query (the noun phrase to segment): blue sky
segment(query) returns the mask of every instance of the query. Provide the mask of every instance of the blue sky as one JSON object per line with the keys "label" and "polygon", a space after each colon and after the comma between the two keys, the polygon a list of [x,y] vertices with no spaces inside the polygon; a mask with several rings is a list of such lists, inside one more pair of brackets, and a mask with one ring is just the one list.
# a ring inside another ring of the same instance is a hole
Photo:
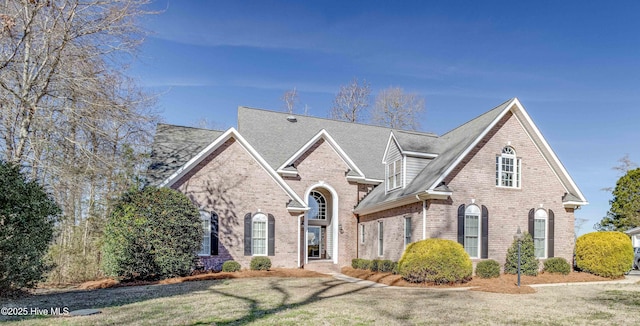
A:
{"label": "blue sky", "polygon": [[606,213],[612,195],[600,189],[614,186],[619,174],[611,168],[627,153],[634,162],[640,162],[640,111],[637,107],[640,97],[640,2],[546,1],[218,1],[163,0],[154,2],[150,8],[163,10],[162,14],[145,17],[142,25],[152,33],[143,46],[129,73],[150,91],[158,94],[158,108],[165,123],[191,125],[204,117],[219,129],[236,126],[236,107],[246,106],[277,110],[283,110],[282,93],[295,87],[299,94],[298,114],[306,107],[311,115],[325,118],[339,87],[355,77],[370,82],[374,94],[390,86],[397,86],[425,97],[426,111],[421,120],[422,130],[442,134],[512,97],[518,97],[591,204],[576,212],[576,219],[585,221],[578,233],[588,232]]}

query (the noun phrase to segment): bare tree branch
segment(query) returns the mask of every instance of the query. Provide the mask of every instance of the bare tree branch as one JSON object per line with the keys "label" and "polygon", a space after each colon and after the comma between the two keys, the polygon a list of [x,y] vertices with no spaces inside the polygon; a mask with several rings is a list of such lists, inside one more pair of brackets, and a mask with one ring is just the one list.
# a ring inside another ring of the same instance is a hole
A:
{"label": "bare tree branch", "polygon": [[400,87],[391,87],[381,91],[376,98],[375,106],[372,115],[372,122],[377,125],[398,129],[404,129],[417,130],[420,126],[419,120],[420,116],[425,110],[425,100],[416,94],[410,93],[405,93]]}
{"label": "bare tree branch", "polygon": [[350,84],[341,86],[339,91],[334,100],[329,116],[331,119],[340,120],[351,122],[363,122],[365,119],[366,111],[369,106],[371,89],[369,84],[364,79],[361,85],[355,77]]}

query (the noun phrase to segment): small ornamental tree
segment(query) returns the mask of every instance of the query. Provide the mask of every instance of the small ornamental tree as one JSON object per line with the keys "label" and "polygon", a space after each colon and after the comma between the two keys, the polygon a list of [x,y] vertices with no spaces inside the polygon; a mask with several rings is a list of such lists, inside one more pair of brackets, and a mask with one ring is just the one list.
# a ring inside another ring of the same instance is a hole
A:
{"label": "small ornamental tree", "polygon": [[[525,232],[524,235],[523,240],[521,240],[521,274],[532,276],[537,276],[539,269],[539,262],[535,255],[535,249],[533,239],[529,233]],[[504,272],[507,274],[517,274],[518,260],[518,241],[515,240],[507,252],[506,262],[504,266]]]}
{"label": "small ornamental tree", "polygon": [[54,201],[36,181],[27,179],[19,170],[17,166],[0,161],[0,295],[15,291],[24,288],[32,288],[42,279],[44,274],[52,267],[44,259],[47,250],[53,235],[53,226],[61,211]]}
{"label": "small ornamental tree", "polygon": [[197,251],[201,248],[203,236],[202,224],[198,210],[184,194],[168,188],[148,187],[142,190],[133,190],[123,194],[114,207],[106,227],[103,249],[103,271],[108,275],[122,280],[143,279],[153,279],[187,275],[193,267]]}

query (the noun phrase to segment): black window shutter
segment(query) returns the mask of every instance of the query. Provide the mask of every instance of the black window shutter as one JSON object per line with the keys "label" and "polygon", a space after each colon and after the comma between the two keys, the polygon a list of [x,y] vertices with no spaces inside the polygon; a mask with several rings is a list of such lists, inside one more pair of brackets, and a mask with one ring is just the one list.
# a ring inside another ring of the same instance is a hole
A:
{"label": "black window shutter", "polygon": [[482,214],[481,229],[482,227],[481,234],[481,258],[484,259],[488,258],[488,220],[489,216],[487,207],[483,205],[482,206]]}
{"label": "black window shutter", "polygon": [[247,256],[251,256],[252,254],[252,217],[251,213],[249,213],[244,216],[244,255]]}
{"label": "black window shutter", "polygon": [[534,225],[535,213],[535,209],[531,209],[529,212],[528,219],[528,232],[533,238],[534,236]]}
{"label": "black window shutter", "polygon": [[275,254],[275,219],[273,215],[269,214],[268,215],[268,256],[274,256]]}
{"label": "black window shutter", "polygon": [[551,210],[549,210],[548,217],[548,229],[549,227],[548,234],[548,256],[549,258],[554,257],[554,228],[555,224],[554,217],[554,212]]}
{"label": "black window shutter", "polygon": [[465,205],[463,204],[459,206],[458,211],[458,242],[462,245],[464,246],[464,231],[465,211]]}
{"label": "black window shutter", "polygon": [[218,232],[219,219],[218,215],[214,212],[212,212],[211,217],[211,232],[210,236],[211,242],[211,255],[218,255],[219,253],[219,230]]}

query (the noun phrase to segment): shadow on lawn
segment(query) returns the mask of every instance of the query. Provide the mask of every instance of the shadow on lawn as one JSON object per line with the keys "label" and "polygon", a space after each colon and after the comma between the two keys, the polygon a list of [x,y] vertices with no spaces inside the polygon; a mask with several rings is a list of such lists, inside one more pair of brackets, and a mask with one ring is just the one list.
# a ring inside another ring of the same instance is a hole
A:
{"label": "shadow on lawn", "polygon": [[[209,291],[225,297],[241,300],[249,304],[249,308],[244,316],[233,320],[219,321],[215,322],[215,325],[243,325],[249,323],[256,322],[269,317],[280,312],[301,307],[325,300],[358,293],[371,288],[375,285],[359,285],[336,279],[330,279],[320,283],[320,289],[319,289],[306,296],[302,300],[291,302],[291,293],[286,288],[282,287],[278,280],[274,280],[270,281],[269,288],[281,294],[282,297],[276,306],[272,308],[260,308],[261,301],[253,298],[224,292],[214,289],[210,289]],[[410,314],[411,307],[405,307],[405,311],[398,313],[393,313],[381,307],[377,312],[399,321],[406,320]],[[430,298],[438,300],[446,297],[448,293],[440,292],[432,292],[428,294]],[[200,322],[192,325],[207,325],[212,324],[209,322]],[[425,291],[414,293],[424,297]]]}

